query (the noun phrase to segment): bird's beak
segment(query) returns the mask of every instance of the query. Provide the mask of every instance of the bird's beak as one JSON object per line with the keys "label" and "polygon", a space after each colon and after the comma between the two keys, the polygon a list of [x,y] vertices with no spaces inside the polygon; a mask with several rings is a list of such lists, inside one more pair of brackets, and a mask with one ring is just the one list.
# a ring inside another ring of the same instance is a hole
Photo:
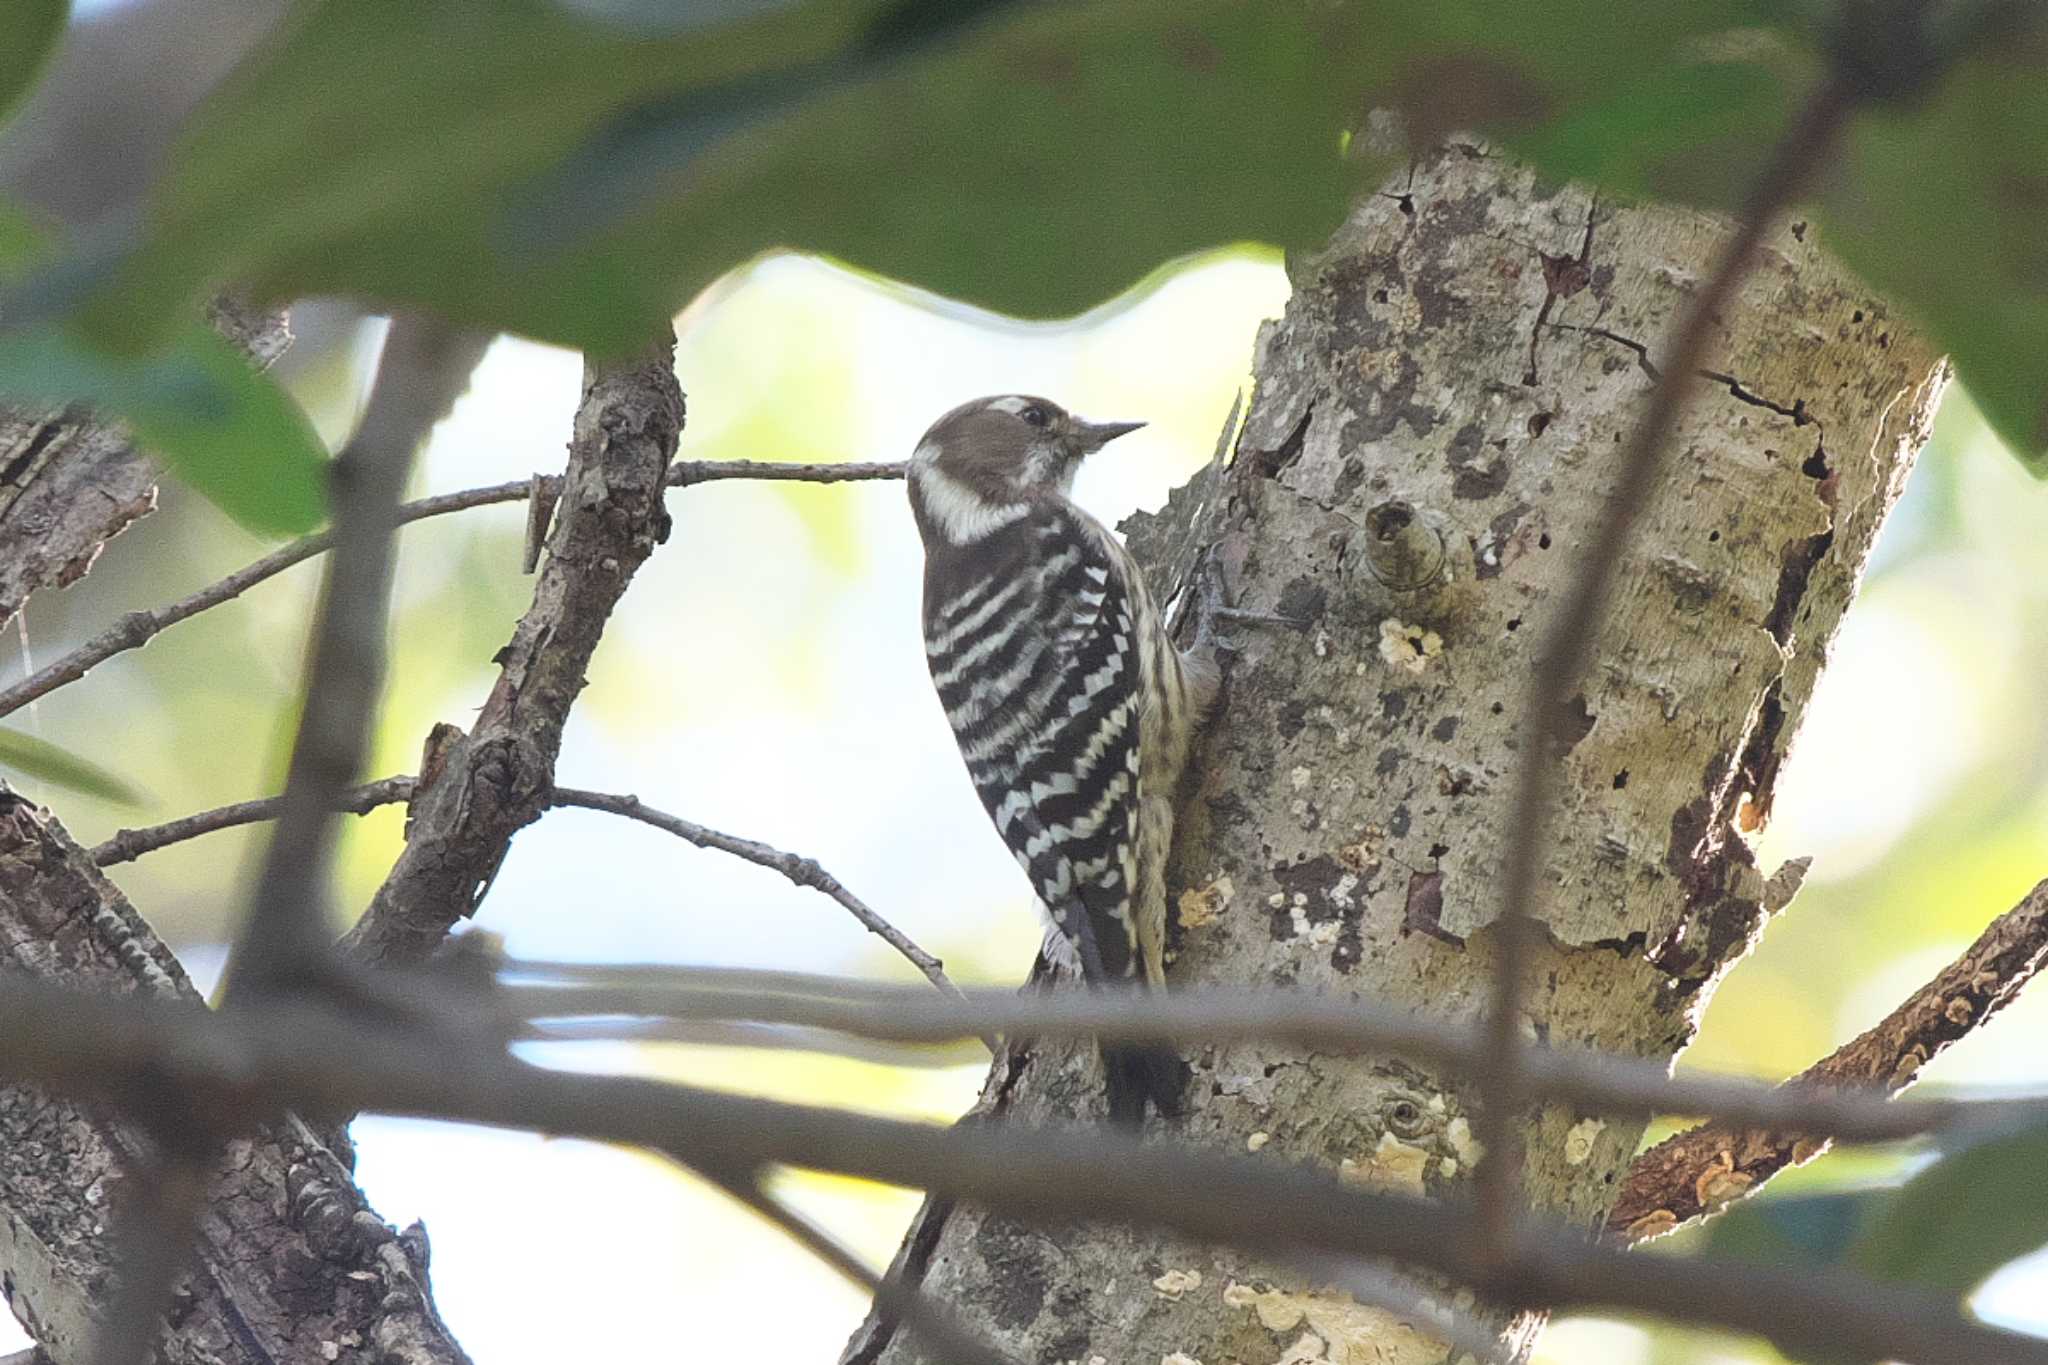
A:
{"label": "bird's beak", "polygon": [[1077,419],[1073,422],[1070,438],[1077,453],[1084,456],[1093,453],[1112,440],[1146,426],[1145,422],[1125,422],[1091,423]]}

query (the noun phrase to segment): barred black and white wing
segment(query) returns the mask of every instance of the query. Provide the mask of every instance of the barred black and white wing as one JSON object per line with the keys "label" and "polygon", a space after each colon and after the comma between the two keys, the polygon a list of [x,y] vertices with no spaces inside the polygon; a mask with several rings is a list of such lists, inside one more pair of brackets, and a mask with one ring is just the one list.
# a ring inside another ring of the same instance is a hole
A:
{"label": "barred black and white wing", "polygon": [[1133,592],[1122,557],[1104,531],[1066,504],[1045,503],[985,538],[927,562],[925,617],[927,663],[975,788],[1006,844],[1027,873],[1056,929],[1072,947],[1089,982],[1099,984],[1137,977],[1141,960],[1132,902],[1137,881],[1136,814],[1141,807],[1141,690]]}

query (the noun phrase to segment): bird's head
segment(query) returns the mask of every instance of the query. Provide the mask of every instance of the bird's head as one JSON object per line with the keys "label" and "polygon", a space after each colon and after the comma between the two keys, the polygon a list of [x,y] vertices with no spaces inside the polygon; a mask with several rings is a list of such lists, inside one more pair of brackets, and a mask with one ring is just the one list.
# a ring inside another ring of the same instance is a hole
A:
{"label": "bird's head", "polygon": [[911,499],[927,541],[936,532],[954,544],[964,544],[1016,519],[1035,500],[1069,493],[1079,462],[1109,441],[1145,425],[1141,422],[1091,423],[1042,398],[1025,395],[1003,395],[972,400],[946,413],[924,434],[908,466]]}

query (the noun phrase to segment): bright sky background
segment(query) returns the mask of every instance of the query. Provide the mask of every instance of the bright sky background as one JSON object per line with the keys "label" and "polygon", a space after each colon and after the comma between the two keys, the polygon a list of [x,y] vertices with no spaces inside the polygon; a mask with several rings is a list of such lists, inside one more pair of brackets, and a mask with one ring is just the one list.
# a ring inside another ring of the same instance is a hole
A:
{"label": "bright sky background", "polygon": [[[919,548],[898,484],[798,487],[724,482],[670,495],[675,532],[633,584],[597,658],[559,767],[564,784],[636,793],[653,806],[812,856],[968,980],[1017,980],[1039,937],[1022,880],[973,798],[925,674],[917,633]],[[1780,1075],[1854,1034],[1925,978],[2038,875],[2048,843],[2048,802],[2039,772],[2007,777],[1990,855],[1970,853],[1971,881],[1943,871],[1955,807],[2003,757],[2035,743],[2048,502],[1960,408],[1917,478],[1840,644],[1784,782],[1764,858],[1817,854],[1811,893],[1732,979],[1689,1062]],[[934,415],[977,393],[1037,391],[1095,418],[1151,422],[1083,470],[1078,496],[1106,520],[1149,505],[1204,461],[1247,370],[1256,324],[1283,307],[1286,280],[1270,258],[1215,258],[1081,324],[1034,328],[966,313],[801,259],[771,259],[717,290],[684,316],[678,365],[691,401],[683,458],[901,459]],[[648,1158],[581,1144],[374,1118],[356,1124],[362,1182],[387,1220],[428,1224],[439,1306],[482,1365],[682,1358],[830,1362],[865,1308],[858,1296],[749,1216]],[[478,920],[519,956],[758,965],[903,978],[908,970],[834,905],[762,871],[608,816],[563,811],[521,834]],[[167,804],[140,817],[54,800],[83,838],[265,790],[282,722],[261,708],[288,697],[314,577],[302,573],[219,615],[203,648],[163,641],[42,704],[37,721],[53,739],[104,755],[107,710],[219,680],[218,640],[238,641],[249,659],[201,729],[136,743]],[[428,724],[471,717],[492,676],[487,661],[529,592],[516,567],[522,510],[505,507],[405,532],[393,693],[379,737],[376,774],[411,770]],[[416,493],[450,490],[559,468],[580,382],[574,356],[507,340],[427,451]],[[947,1118],[971,1099],[980,1066],[918,1072],[708,1049],[667,1049],[635,1060],[670,1075],[818,1100]],[[226,837],[117,870],[117,880],[179,940],[202,975],[218,963],[201,941],[249,846]],[[790,1197],[883,1264],[916,1200],[842,1181],[791,1179]],[[2037,1043],[2048,1016],[2039,994],[1935,1067],[1942,1080],[2048,1081]],[[1540,1361],[1649,1365],[1647,1337],[1617,1323],[1565,1323],[1548,1336]],[[400,815],[391,810],[351,826],[344,879],[351,904],[366,897],[397,851]],[[2001,1317],[2048,1331],[2043,1269],[2003,1276],[1980,1302]],[[214,576],[184,564],[121,587],[123,540],[93,590],[166,599]],[[1841,999],[1802,986],[1815,954],[1861,951],[1868,969]],[[348,382],[306,376],[307,400],[338,433],[350,407]],[[193,733],[217,736],[204,801],[191,791]],[[1874,921],[1872,878],[1927,901]],[[1917,839],[1932,849],[1917,883],[1885,872]],[[1688,1360],[1770,1361],[1746,1343]],[[220,529],[222,568],[254,555]]]}

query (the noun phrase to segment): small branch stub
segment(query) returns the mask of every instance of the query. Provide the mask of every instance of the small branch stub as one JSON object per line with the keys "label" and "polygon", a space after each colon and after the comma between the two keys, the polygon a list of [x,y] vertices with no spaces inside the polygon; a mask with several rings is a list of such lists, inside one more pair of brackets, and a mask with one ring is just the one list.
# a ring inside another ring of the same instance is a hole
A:
{"label": "small branch stub", "polygon": [[1367,568],[1374,578],[1392,591],[1404,593],[1416,592],[1437,582],[1444,570],[1446,555],[1442,533],[1424,521],[1409,502],[1396,499],[1375,504],[1367,513],[1363,533],[1356,539],[1361,543]]}

